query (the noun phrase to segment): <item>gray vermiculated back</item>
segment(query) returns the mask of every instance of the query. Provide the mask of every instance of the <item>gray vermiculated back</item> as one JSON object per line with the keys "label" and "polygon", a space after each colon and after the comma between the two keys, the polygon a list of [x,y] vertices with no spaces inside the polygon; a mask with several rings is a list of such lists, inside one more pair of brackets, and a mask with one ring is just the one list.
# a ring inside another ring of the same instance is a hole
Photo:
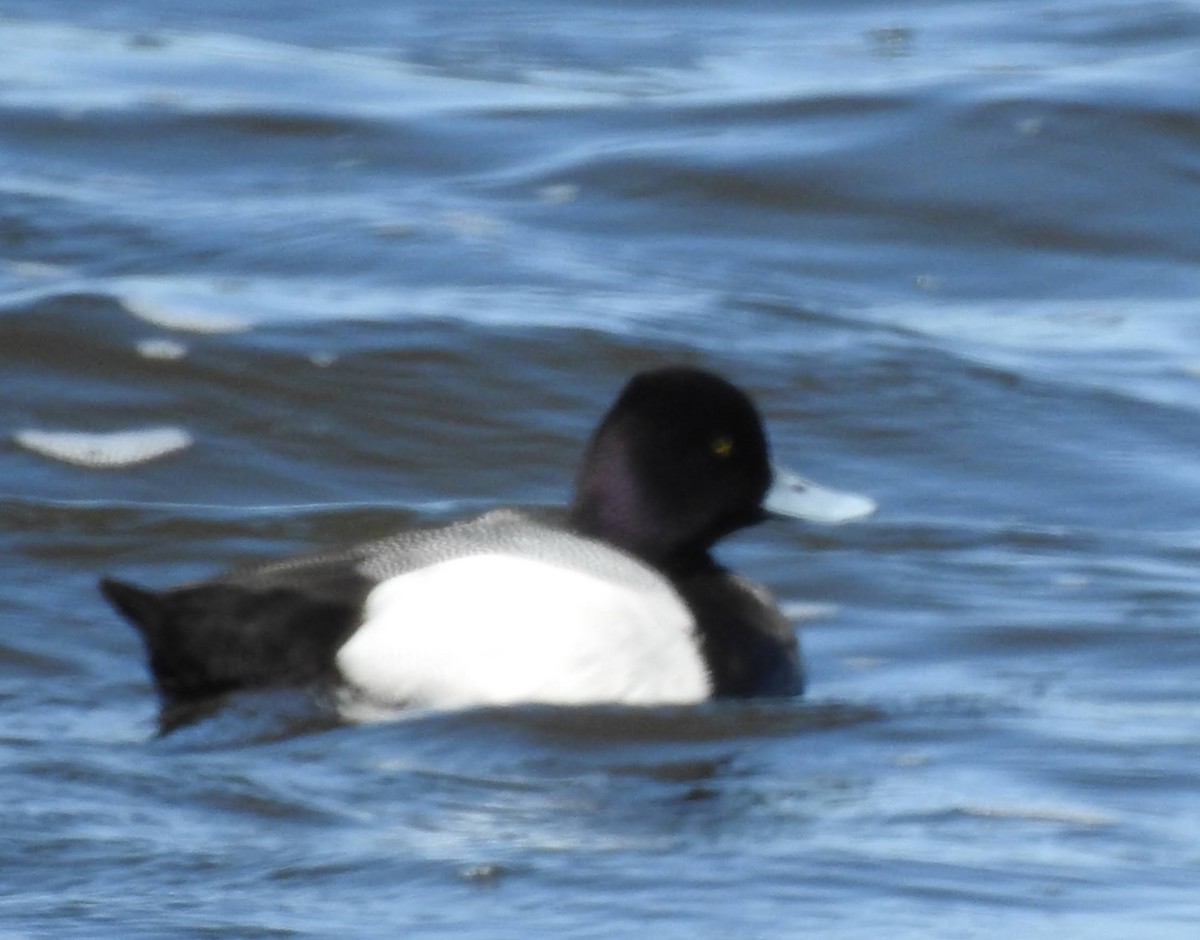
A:
{"label": "gray vermiculated back", "polygon": [[548,563],[643,590],[661,590],[668,582],[630,555],[599,541],[581,536],[566,529],[559,513],[506,508],[494,510],[475,518],[443,526],[413,530],[328,553],[298,556],[231,573],[230,580],[262,587],[294,583],[320,571],[347,568],[376,583],[401,574],[457,558],[490,554],[502,554]]}

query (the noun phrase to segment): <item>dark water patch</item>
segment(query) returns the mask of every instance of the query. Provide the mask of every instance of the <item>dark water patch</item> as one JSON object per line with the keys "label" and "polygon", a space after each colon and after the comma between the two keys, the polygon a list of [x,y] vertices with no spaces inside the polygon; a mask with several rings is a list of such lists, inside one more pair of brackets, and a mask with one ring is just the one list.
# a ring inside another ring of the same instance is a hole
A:
{"label": "dark water patch", "polygon": [[1061,624],[1007,625],[986,630],[973,630],[972,644],[995,653],[1023,653],[1038,655],[1068,651],[1077,653],[1085,649],[1106,646],[1112,642],[1114,630],[1087,621],[1072,625]]}
{"label": "dark water patch", "polygon": [[284,688],[230,696],[214,704],[210,714],[199,714],[198,721],[157,737],[150,746],[155,753],[189,755],[257,747],[312,735],[319,736],[340,726],[341,722],[327,689],[288,689]]}
{"label": "dark water patch", "polygon": [[[1069,4],[1043,11],[1037,20],[1039,31],[1049,25],[1055,42],[1072,43],[1089,50],[1104,49],[1125,46],[1140,50],[1157,43],[1169,48],[1200,35],[1200,16],[1183,4],[1167,2],[1151,2],[1132,5],[1103,3],[1085,8]],[[1039,38],[1042,42],[1047,38],[1043,33]],[[1028,34],[1031,39],[1035,33],[1031,29]]]}
{"label": "dark water patch", "polygon": [[15,259],[40,265],[85,266],[91,271],[109,270],[117,245],[126,259],[147,257],[161,253],[161,241],[135,220],[102,212],[89,205],[85,192],[74,192],[72,182],[47,174],[35,188],[16,180],[0,183],[4,193],[4,208],[0,209],[0,248],[7,259]]}
{"label": "dark water patch", "polygon": [[814,705],[792,702],[773,704],[724,703],[704,708],[520,708],[447,715],[432,719],[435,724],[483,721],[483,726],[525,735],[562,746],[588,748],[608,745],[701,742],[782,736],[835,730],[882,719],[882,715],[870,707],[847,704]]}
{"label": "dark water patch", "polygon": [[806,531],[795,535],[799,543],[811,549],[822,550],[847,546],[877,551],[954,552],[986,551],[1067,554],[1092,550],[1102,541],[1097,533],[1066,526],[1048,526],[1033,522],[1008,523],[998,520],[988,525],[975,520],[948,516],[933,518],[894,516],[884,518],[861,530]]}
{"label": "dark water patch", "polygon": [[891,720],[868,730],[872,735],[880,738],[912,736],[914,741],[924,738],[951,740],[960,739],[961,732],[967,729],[982,729],[992,722],[1025,713],[1023,704],[999,696],[964,692],[940,695],[920,692],[903,698],[882,701],[874,707],[884,710]]}
{"label": "dark water patch", "polygon": [[1194,789],[1194,777],[1184,765],[1171,768],[1164,767],[1161,753],[1149,750],[1124,754],[1119,760],[1107,748],[1093,748],[1092,753],[1093,761],[1086,767],[1044,769],[1045,773],[1058,777],[1076,787],[1082,787],[1092,792],[1112,795],[1131,792],[1142,796],[1158,794],[1165,798],[1169,795],[1178,796]]}
{"label": "dark water patch", "polygon": [[[635,344],[611,340],[598,349],[581,344],[569,349],[554,344],[555,336],[534,332],[432,326],[411,330],[403,323],[364,328],[367,350],[330,344],[332,360],[322,365],[298,354],[310,339],[318,350],[325,330],[188,338],[186,355],[176,360],[147,359],[134,345],[144,334],[107,302],[87,302],[78,323],[55,304],[12,321],[14,333],[54,370],[12,374],[11,381],[79,381],[82,375],[94,375],[89,401],[49,414],[39,405],[24,418],[27,426],[126,426],[140,422],[177,424],[195,436],[195,447],[171,463],[211,470],[187,475],[190,490],[172,487],[180,503],[215,501],[221,466],[230,466],[237,451],[255,453],[253,462],[240,461],[239,478],[243,486],[262,473],[285,480],[307,461],[325,461],[342,468],[342,484],[332,491],[288,484],[290,502],[401,501],[411,468],[432,462],[487,474],[501,469],[481,460],[492,447],[469,442],[481,434],[507,448],[510,455],[526,454],[537,479],[555,482],[552,489],[526,495],[534,500],[563,497],[583,440],[603,404],[581,405],[588,387],[601,387],[605,397],[616,393],[626,366],[609,378],[563,380],[562,359],[593,360],[601,348],[618,360]],[[478,392],[455,381],[472,358],[447,351],[427,352],[435,339],[453,340],[452,350],[480,335],[492,336],[493,353],[523,348],[530,359],[527,371],[515,377],[497,372],[490,380],[499,408],[482,408],[466,421],[461,418],[464,403]],[[111,480],[93,490],[94,498],[118,498],[136,490],[135,480],[162,475],[162,467],[150,466]],[[55,498],[45,484],[57,479],[85,479],[81,471],[62,468],[37,487]],[[97,351],[68,340],[73,329],[96,338]],[[262,503],[279,502],[281,492],[262,489]],[[455,498],[471,491],[469,483],[438,496]],[[112,324],[94,320],[95,309],[102,309]],[[535,362],[540,356],[547,361],[540,373]],[[546,411],[559,402],[562,412]],[[63,484],[58,499],[71,491]],[[95,388],[112,389],[101,397]]]}
{"label": "dark water patch", "polygon": [[[735,102],[683,99],[611,111],[497,111],[488,116],[490,133],[508,134],[535,127],[556,127],[567,138],[593,140],[592,145],[549,149],[501,166],[476,182],[485,192],[518,200],[557,184],[570,184],[573,207],[576,195],[591,212],[609,212],[601,195],[635,201],[661,194],[671,202],[688,203],[690,193],[736,203],[743,198],[769,211],[788,211],[790,203],[786,186],[772,183],[771,169],[801,172],[805,163],[817,154],[848,150],[885,134],[889,119],[899,122],[912,101],[905,96],[876,94],[844,95],[832,92],[761,99],[751,96]],[[560,212],[546,219],[564,226],[582,226],[584,221],[577,212]],[[766,154],[777,149],[789,153],[755,171]],[[656,146],[647,145],[637,133],[655,130]],[[793,201],[807,206],[821,197],[814,193]],[[789,130],[799,124],[806,129],[799,137]],[[737,136],[729,133],[731,123],[739,129]],[[556,200],[542,200],[553,207]]]}
{"label": "dark water patch", "polygon": [[203,784],[194,783],[187,788],[187,803],[192,810],[201,809],[221,816],[228,820],[244,816],[258,824],[287,824],[320,822],[325,823],[340,819],[341,815],[322,812],[310,796],[287,794],[273,790],[261,777],[243,779],[236,775],[222,775]]}
{"label": "dark water patch", "polygon": [[[927,97],[917,118],[896,114],[894,132],[872,120],[869,137],[850,117],[841,139],[811,127],[811,151],[797,156],[795,138],[769,122],[770,135],[755,134],[752,122],[740,135],[709,141],[700,129],[659,149],[605,146],[574,168],[557,166],[542,178],[571,181],[610,231],[624,231],[634,238],[712,227],[714,207],[722,207],[720,230],[745,236],[804,239],[831,226],[881,246],[878,251],[852,259],[861,268],[871,268],[910,255],[909,279],[926,272],[938,277],[951,260],[943,258],[932,271],[920,257],[922,244],[951,230],[965,264],[954,264],[953,287],[966,290],[964,278],[995,271],[997,289],[1019,287],[1027,274],[1008,265],[1002,255],[1007,248],[1039,249],[1062,264],[1078,265],[1084,255],[1119,256],[1123,261],[1179,258],[1191,241],[1189,217],[1169,211],[1170,228],[1139,226],[1135,217],[1104,214],[1102,195],[1134,173],[1140,184],[1133,197],[1159,220],[1176,182],[1164,158],[1187,166],[1187,111],[1165,118],[1171,128],[1164,139],[1155,128],[1121,127],[1121,113],[1098,105],[1092,118],[1049,96],[991,106],[966,92],[931,104]],[[1080,154],[1095,154],[1094,141],[1115,134],[1128,143],[1102,166],[1079,166]],[[1055,198],[1013,204],[1004,193],[1055,194]],[[931,141],[955,139],[957,152],[932,154]],[[915,169],[936,157],[940,172],[922,177]],[[994,181],[983,189],[975,182],[983,171]],[[813,244],[814,265],[827,252]],[[709,206],[707,219],[694,213],[698,206]],[[992,254],[986,263],[975,255],[986,248]],[[604,209],[599,193],[615,208]],[[1144,111],[1130,117],[1140,123]]]}
{"label": "dark water patch", "polygon": [[[964,112],[965,129],[983,140],[995,136],[996,127],[1016,127],[1020,131],[1005,149],[1005,172],[1012,174],[1012,185],[1036,191],[1054,186],[1059,189],[1054,218],[1043,207],[1025,220],[1013,218],[1007,223],[1011,238],[1029,246],[1056,252],[1123,256],[1150,255],[1162,258],[1195,257],[1190,245],[1196,228],[1189,216],[1170,211],[1169,204],[1180,166],[1186,166],[1198,134],[1197,116],[1188,102],[1164,103],[1148,109],[1144,99],[1131,99],[1123,106],[1111,93],[1097,93],[1095,100],[1079,100],[1075,91],[1066,90],[1061,101],[1054,90],[1037,99],[1020,97],[981,107],[974,103]],[[1115,213],[1104,195],[1125,179],[1121,211]],[[1108,140],[1103,161],[1096,161],[1094,141]],[[1156,221],[1151,225],[1140,224],[1150,214]]]}
{"label": "dark water patch", "polygon": [[[6,309],[0,316],[0,361],[13,384],[30,381],[31,377],[18,371],[58,373],[59,380],[64,376],[98,384],[119,379],[138,358],[133,354],[135,341],[147,334],[110,296],[89,292],[52,293],[33,302]],[[162,366],[142,357],[141,362],[144,372],[132,378],[143,378],[155,368],[162,374]]]}
{"label": "dark water patch", "polygon": [[[14,644],[4,643],[0,645],[0,674],[6,681],[21,680],[55,680],[75,673],[74,667],[62,658],[23,648]],[[0,697],[11,701],[18,702],[22,693],[18,685],[10,689],[0,689]],[[4,617],[14,619],[18,615],[9,604],[4,604]]]}
{"label": "dark water patch", "polygon": [[[202,158],[201,137],[210,145],[227,146],[234,138],[303,138],[315,141],[347,135],[366,133],[371,126],[347,116],[310,115],[280,111],[229,110],[212,113],[181,113],[168,108],[144,105],[140,108],[70,113],[43,107],[8,108],[5,113],[5,133],[12,135],[15,143],[36,153],[47,144],[72,149],[85,145],[97,159],[102,158],[106,148],[122,157],[122,162],[128,169],[136,165],[127,158],[164,152],[164,144],[186,144],[189,135],[196,159]],[[157,169],[191,174],[204,166],[173,163]],[[212,169],[212,161],[204,161]]]}
{"label": "dark water patch", "polygon": [[666,110],[670,119],[681,126],[702,128],[709,123],[724,136],[731,122],[751,133],[766,134],[768,139],[785,136],[787,128],[794,123],[802,123],[806,128],[800,143],[807,149],[797,152],[797,157],[816,151],[844,147],[856,140],[867,139],[885,134],[889,126],[888,118],[901,121],[903,113],[917,104],[910,94],[898,90],[889,92],[874,90],[851,94],[834,89],[820,89],[807,94],[792,94],[780,97],[749,98],[735,103],[691,102],[682,101]]}
{"label": "dark water patch", "polygon": [[[187,180],[189,191],[202,179],[214,198],[252,187],[259,198],[270,192],[282,201],[302,186],[328,191],[379,171],[412,173],[471,169],[487,149],[467,150],[453,144],[471,131],[468,125],[453,130],[417,120],[394,122],[321,111],[319,100],[309,112],[297,110],[290,104],[255,109],[236,105],[182,109],[149,105],[126,109],[66,114],[56,109],[37,108],[9,109],[4,115],[4,135],[11,138],[14,159],[33,158],[49,145],[67,154],[85,155],[89,174],[102,184],[104,173],[135,196],[135,185],[169,186],[171,181]],[[64,160],[60,170],[65,182],[76,177]],[[213,162],[211,152],[220,150],[226,159]],[[186,197],[186,191],[176,191],[172,198]],[[282,150],[291,154],[281,163]],[[80,194],[89,192],[80,182]],[[498,140],[493,149],[502,152]]]}
{"label": "dark water patch", "polygon": [[201,131],[207,126],[213,129],[223,129],[253,137],[321,139],[366,134],[375,125],[324,115],[290,114],[285,112],[267,111],[247,111],[243,112],[226,112],[189,119],[200,125]]}

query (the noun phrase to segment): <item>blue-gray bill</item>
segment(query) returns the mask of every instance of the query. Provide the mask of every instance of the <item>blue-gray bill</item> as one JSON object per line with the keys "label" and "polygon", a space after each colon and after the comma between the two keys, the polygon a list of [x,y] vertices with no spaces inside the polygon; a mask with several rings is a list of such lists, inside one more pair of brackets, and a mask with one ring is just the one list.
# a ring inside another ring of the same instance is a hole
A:
{"label": "blue-gray bill", "polygon": [[789,470],[778,465],[773,465],[773,483],[762,504],[765,511],[771,515],[794,518],[826,524],[839,524],[859,520],[872,514],[877,508],[876,502],[868,497],[822,486],[800,476]]}

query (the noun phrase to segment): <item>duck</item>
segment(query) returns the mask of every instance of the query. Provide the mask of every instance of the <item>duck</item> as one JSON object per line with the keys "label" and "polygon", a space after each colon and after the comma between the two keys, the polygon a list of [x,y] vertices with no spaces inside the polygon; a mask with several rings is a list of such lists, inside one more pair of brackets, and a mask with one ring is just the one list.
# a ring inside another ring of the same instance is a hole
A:
{"label": "duck", "polygon": [[723,538],[775,516],[835,524],[865,517],[876,509],[870,498],[823,487],[773,464],[760,413],[747,393],[714,372],[685,365],[640,372],[628,380],[585,444],[569,505],[558,507],[503,507],[447,524],[423,526],[361,543],[236,568],[210,579],[156,591],[106,576],[98,584],[104,597],[140,634],[160,704],[160,726],[165,732],[211,712],[235,693],[281,686],[324,688],[375,710],[553,705],[686,705],[713,699],[797,696],[804,690],[804,672],[795,631],[766,588],[720,565],[711,552]]}

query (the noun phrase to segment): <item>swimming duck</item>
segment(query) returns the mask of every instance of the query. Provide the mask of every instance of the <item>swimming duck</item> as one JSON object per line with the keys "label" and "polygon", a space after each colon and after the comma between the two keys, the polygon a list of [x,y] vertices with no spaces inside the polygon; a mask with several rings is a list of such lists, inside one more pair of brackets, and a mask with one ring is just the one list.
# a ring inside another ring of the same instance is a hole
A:
{"label": "swimming duck", "polygon": [[709,552],[721,538],[777,514],[835,523],[865,516],[875,509],[870,499],[826,489],[772,466],[761,420],[749,396],[722,378],[700,369],[677,367],[640,373],[631,379],[591,436],[578,470],[572,503],[561,509],[500,508],[458,523],[414,530],[332,551],[268,562],[158,593],[105,577],[99,584],[106,599],[140,631],[162,705],[161,724],[167,729],[206,712],[230,692],[270,686],[328,684],[348,696],[381,708],[495,706],[522,703],[692,703],[715,697],[789,696],[802,692],[803,674],[795,634],[766,589],[720,566]]}

